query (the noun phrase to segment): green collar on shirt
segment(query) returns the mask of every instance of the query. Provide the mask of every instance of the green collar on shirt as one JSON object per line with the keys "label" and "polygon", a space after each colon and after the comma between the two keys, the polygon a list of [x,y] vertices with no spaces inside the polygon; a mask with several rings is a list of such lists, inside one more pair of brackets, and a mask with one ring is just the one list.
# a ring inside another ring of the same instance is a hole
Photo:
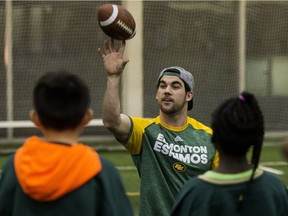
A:
{"label": "green collar on shirt", "polygon": [[[252,169],[244,172],[233,174],[226,174],[220,173],[213,171],[208,171],[203,174],[204,175],[200,175],[197,177],[201,179],[204,181],[216,184],[235,184],[249,181],[250,178],[252,174]],[[263,170],[259,169],[257,169],[254,175],[254,179],[257,178],[263,174]]]}

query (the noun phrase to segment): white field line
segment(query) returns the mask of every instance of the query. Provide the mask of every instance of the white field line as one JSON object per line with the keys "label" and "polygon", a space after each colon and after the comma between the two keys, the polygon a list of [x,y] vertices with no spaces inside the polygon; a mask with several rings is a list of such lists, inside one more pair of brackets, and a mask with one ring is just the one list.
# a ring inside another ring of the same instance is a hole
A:
{"label": "white field line", "polygon": [[287,166],[288,164],[288,162],[284,161],[279,161],[275,162],[262,162],[259,164],[266,166]]}
{"label": "white field line", "polygon": [[274,162],[261,162],[259,166],[259,168],[260,168],[268,172],[274,173],[274,174],[278,175],[282,175],[285,173],[281,170],[276,169],[270,167],[272,166],[287,166],[288,164],[288,162],[284,161],[278,161]]}
{"label": "white field line", "polygon": [[259,165],[259,168],[265,171],[278,175],[282,175],[285,173],[283,171],[269,167],[264,167],[266,166]]}
{"label": "white field line", "polygon": [[136,167],[134,166],[117,166],[115,167],[119,170],[125,171],[136,170]]}

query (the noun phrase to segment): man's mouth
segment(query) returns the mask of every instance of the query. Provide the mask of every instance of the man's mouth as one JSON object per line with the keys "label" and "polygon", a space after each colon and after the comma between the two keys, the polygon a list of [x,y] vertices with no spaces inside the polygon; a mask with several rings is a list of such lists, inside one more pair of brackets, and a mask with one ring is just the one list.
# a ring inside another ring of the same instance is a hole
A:
{"label": "man's mouth", "polygon": [[171,98],[163,98],[162,101],[165,102],[173,102],[173,99]]}

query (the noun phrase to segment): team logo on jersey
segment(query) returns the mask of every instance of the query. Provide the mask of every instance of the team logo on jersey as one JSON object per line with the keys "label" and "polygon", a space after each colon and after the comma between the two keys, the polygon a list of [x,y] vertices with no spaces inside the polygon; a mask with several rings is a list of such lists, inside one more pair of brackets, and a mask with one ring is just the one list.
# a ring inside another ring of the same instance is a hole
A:
{"label": "team logo on jersey", "polygon": [[177,137],[173,140],[178,141],[182,141],[183,143],[183,139],[179,136],[175,136]]}
{"label": "team logo on jersey", "polygon": [[186,169],[186,165],[182,163],[178,162],[173,164],[173,169],[177,172],[184,172]]}

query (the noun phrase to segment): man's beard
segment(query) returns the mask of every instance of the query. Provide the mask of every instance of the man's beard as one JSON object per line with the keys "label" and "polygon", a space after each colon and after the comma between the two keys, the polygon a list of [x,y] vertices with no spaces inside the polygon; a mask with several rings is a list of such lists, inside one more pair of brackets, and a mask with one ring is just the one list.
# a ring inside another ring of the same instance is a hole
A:
{"label": "man's beard", "polygon": [[159,106],[160,110],[165,114],[172,114],[176,113],[181,110],[182,110],[185,105],[185,103],[180,104],[176,105],[174,105],[170,108],[164,108],[161,104],[160,102]]}

